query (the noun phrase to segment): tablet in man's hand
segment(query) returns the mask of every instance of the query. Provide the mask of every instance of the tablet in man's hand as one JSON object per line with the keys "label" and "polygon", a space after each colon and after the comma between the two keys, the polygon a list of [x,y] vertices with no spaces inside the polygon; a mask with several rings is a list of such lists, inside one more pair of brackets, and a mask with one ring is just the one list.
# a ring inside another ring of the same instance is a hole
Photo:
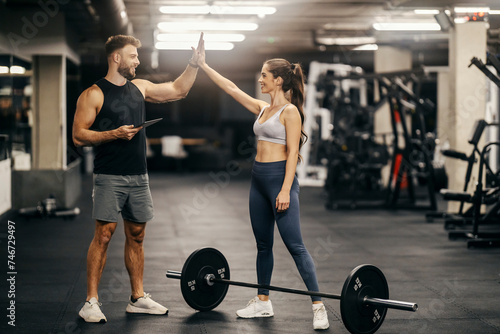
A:
{"label": "tablet in man's hand", "polygon": [[155,119],[146,121],[140,125],[136,126],[136,128],[141,127],[141,125],[144,129],[145,128],[158,122],[162,120],[164,118],[159,118]]}

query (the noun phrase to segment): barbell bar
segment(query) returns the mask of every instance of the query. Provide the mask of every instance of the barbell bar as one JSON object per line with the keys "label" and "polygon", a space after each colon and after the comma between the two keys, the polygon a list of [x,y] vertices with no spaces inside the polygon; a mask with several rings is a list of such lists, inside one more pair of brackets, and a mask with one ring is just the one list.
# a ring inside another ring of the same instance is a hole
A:
{"label": "barbell bar", "polygon": [[[340,295],[323,293],[319,292],[299,290],[269,285],[257,284],[242,282],[216,278],[214,274],[207,274],[204,278],[207,285],[211,286],[216,283],[253,288],[260,288],[294,294],[314,296],[319,296],[319,297],[342,300],[342,296]],[[418,308],[418,305],[414,303],[376,298],[364,297],[363,302],[367,304],[402,310],[415,312]],[[180,279],[182,277],[182,273],[177,271],[167,271],[167,277]]]}
{"label": "barbell bar", "polygon": [[341,315],[345,327],[353,334],[368,334],[375,333],[381,325],[389,308],[415,312],[419,308],[416,303],[388,300],[389,295],[388,284],[381,270],[374,266],[368,264],[360,265],[353,269],[345,281],[341,295],[310,291],[306,291],[267,285],[249,283],[230,280],[230,273],[227,261],[221,252],[213,248],[201,248],[192,253],[185,262],[181,272],[168,270],[166,274],[167,278],[179,279],[183,296],[188,305],[197,310],[208,311],[218,306],[223,300],[230,285],[253,288],[259,288],[288,293],[321,297],[340,300]]}

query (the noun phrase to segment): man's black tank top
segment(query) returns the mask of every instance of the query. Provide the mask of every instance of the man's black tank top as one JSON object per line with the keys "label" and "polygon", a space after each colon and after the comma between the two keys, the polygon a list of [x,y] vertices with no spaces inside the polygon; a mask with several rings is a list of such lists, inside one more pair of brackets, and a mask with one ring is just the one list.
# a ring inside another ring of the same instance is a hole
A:
{"label": "man's black tank top", "polygon": [[[145,103],[143,95],[137,87],[128,80],[124,86],[117,86],[103,78],[95,83],[102,91],[104,95],[104,101],[102,107],[90,129],[96,131],[106,131],[116,129],[123,125],[141,125],[145,120]],[[145,129],[142,129],[129,141],[122,139],[118,139],[95,146],[94,173],[99,174],[126,175],[133,175],[144,174],[147,172],[146,155],[146,138]]]}

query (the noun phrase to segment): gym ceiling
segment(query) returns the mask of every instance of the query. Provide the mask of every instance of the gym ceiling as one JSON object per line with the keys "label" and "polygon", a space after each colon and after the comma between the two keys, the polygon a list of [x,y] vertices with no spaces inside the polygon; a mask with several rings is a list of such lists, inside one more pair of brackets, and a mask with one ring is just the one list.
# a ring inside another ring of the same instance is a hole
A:
{"label": "gym ceiling", "polygon": [[[188,20],[202,21],[221,21],[257,23],[258,29],[250,31],[235,31],[245,36],[243,41],[234,43],[232,51],[214,51],[213,61],[219,61],[227,67],[247,67],[255,69],[263,59],[276,56],[287,57],[292,56],[299,61],[306,62],[313,60],[342,62],[371,67],[373,51],[357,51],[356,48],[369,44],[398,46],[414,50],[416,59],[425,65],[446,65],[449,33],[441,30],[421,31],[379,31],[373,25],[391,22],[404,23],[423,23],[436,24],[435,13],[418,13],[414,10],[429,9],[443,11],[448,10],[453,22],[455,16],[461,16],[465,14],[455,14],[455,7],[488,7],[499,12],[487,18],[490,26],[488,40],[491,49],[498,54],[500,41],[500,2],[496,0],[391,0],[279,0],[259,1],[137,0],[0,0],[0,6],[28,8],[39,8],[39,2],[57,1],[66,17],[67,25],[78,37],[78,52],[82,58],[82,63],[95,60],[95,55],[102,51],[103,42],[110,34],[129,33],[139,38],[143,44],[141,59],[143,65],[150,67],[156,53],[155,43],[159,32],[158,22],[180,22]],[[211,8],[223,6],[258,6],[273,7],[277,10],[272,15],[234,15],[213,11],[207,14],[165,14],[160,11],[161,6],[181,6],[199,5]],[[160,66],[166,62],[185,64],[189,51],[185,53],[159,50],[158,55]],[[204,31],[209,36],[211,31]]]}

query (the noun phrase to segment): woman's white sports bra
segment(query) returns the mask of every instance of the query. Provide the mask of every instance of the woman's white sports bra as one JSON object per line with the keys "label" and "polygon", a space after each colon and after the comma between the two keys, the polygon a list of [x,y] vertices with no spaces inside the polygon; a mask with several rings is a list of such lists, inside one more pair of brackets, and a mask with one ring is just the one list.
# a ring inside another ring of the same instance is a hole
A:
{"label": "woman's white sports bra", "polygon": [[279,144],[286,145],[286,130],[284,125],[280,122],[279,117],[282,112],[288,104],[286,104],[277,112],[262,124],[259,123],[259,119],[260,119],[264,111],[268,106],[263,107],[253,126],[254,133],[257,137],[257,140],[267,141]]}

